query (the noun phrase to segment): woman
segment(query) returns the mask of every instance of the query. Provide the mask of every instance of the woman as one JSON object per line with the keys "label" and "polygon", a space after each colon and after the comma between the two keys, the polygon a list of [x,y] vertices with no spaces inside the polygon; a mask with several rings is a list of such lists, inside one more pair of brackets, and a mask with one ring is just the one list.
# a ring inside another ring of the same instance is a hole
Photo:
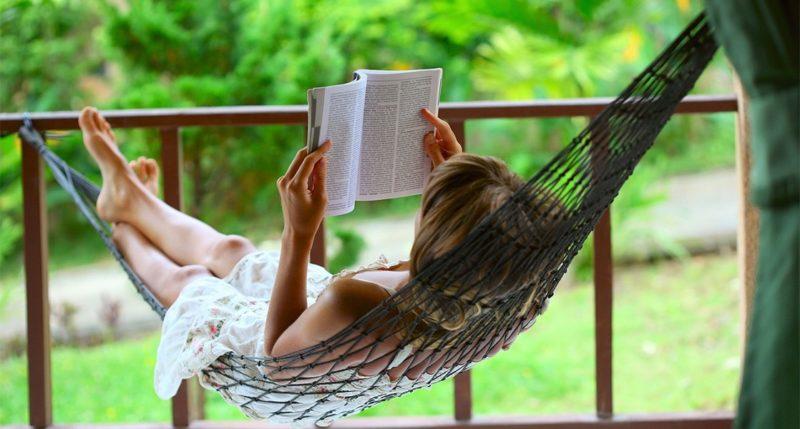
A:
{"label": "woman", "polygon": [[[426,265],[458,244],[481,219],[500,205],[524,183],[497,159],[465,154],[448,124],[425,109],[422,114],[437,130],[425,136],[423,145],[434,169],[422,195],[422,206],[416,219],[414,244],[408,261],[391,264],[382,260],[356,271],[333,275],[308,261],[312,243],[327,204],[325,184],[327,142],[311,155],[301,149],[277,184],[282,202],[284,225],[280,253],[259,251],[244,237],[222,234],[204,223],[174,209],[157,198],[158,167],[154,160],[141,158],[128,163],[118,149],[109,123],[93,108],[85,108],[79,119],[86,147],[99,164],[104,182],[96,205],[101,218],[113,224],[113,238],[129,263],[167,310],[162,329],[155,374],[156,392],[164,399],[174,395],[182,379],[198,374],[204,387],[216,388],[221,381],[201,372],[227,351],[249,356],[282,356],[313,346],[336,335],[409,282]],[[371,362],[359,374],[367,378],[389,370],[383,385],[431,375],[430,365],[412,364],[414,354],[431,353],[407,347],[399,357]],[[271,410],[244,405],[247,394],[228,393],[223,395],[253,418],[271,416]],[[284,413],[285,421],[308,417],[308,411],[301,414]],[[519,327],[494,349],[507,346],[519,331]],[[462,324],[442,321],[442,329],[457,330]],[[380,347],[397,349],[398,341],[382,341]],[[316,375],[323,377],[330,367],[316,367]],[[375,388],[375,380],[363,385]],[[358,363],[353,356],[346,364]],[[333,349],[329,360],[337,359]]]}

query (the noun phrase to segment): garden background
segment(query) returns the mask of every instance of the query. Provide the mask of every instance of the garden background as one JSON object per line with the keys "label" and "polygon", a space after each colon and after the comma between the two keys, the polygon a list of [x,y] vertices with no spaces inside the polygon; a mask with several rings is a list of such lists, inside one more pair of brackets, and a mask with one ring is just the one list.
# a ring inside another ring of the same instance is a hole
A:
{"label": "garden background", "polygon": [[[442,101],[543,99],[616,95],[703,7],[697,0],[433,1],[135,0],[0,0],[0,112],[75,110],[91,104],[103,109],[252,105],[305,104],[307,88],[345,82],[357,68],[389,69],[443,67]],[[615,403],[621,412],[732,409],[739,369],[737,278],[735,258],[725,246],[703,256],[647,226],[651,208],[667,197],[656,185],[671,177],[733,168],[733,114],[675,116],[613,205],[614,245],[621,269],[615,285]],[[589,247],[575,261],[571,276],[536,329],[522,337],[510,351],[476,367],[474,383],[476,414],[590,412],[593,406],[593,333]],[[275,182],[304,140],[301,127],[184,128],[186,211],[226,232],[245,235],[258,242],[275,238],[282,226]],[[109,334],[98,337],[66,336],[53,355],[54,411],[57,422],[130,421],[167,421],[170,403],[156,399],[151,384],[157,334],[145,331],[135,339],[115,333],[114,311],[125,311],[108,303]],[[488,120],[467,122],[469,151],[501,157],[523,176],[530,176],[586,124],[586,118],[533,120]],[[13,135],[0,138],[0,318],[21,292],[22,235],[19,139]],[[52,180],[48,188],[51,270],[94,264],[106,258],[103,248]],[[360,203],[354,213],[330,220],[331,271],[350,266],[364,256],[365,240],[358,226],[369,220],[413,216],[418,196],[389,201]],[[24,336],[0,341],[0,424],[26,422]],[[366,415],[410,415],[451,413],[449,382],[366,411]],[[48,141],[66,161],[99,182],[99,173],[85,152],[78,133],[52,133]],[[720,54],[700,80],[694,94],[731,93],[730,69]],[[126,156],[158,156],[156,131],[118,131]],[[242,418],[209,392],[210,418]],[[72,307],[57,307],[53,324],[68,332]],[[632,244],[644,237],[652,244],[645,252]]]}

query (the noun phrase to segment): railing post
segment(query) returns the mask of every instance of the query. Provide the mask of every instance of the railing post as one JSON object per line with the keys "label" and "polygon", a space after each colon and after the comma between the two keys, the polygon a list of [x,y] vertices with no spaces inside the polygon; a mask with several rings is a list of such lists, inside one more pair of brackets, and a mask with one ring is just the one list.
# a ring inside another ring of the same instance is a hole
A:
{"label": "railing post", "polygon": [[[164,201],[177,210],[183,210],[182,190],[183,152],[179,128],[165,128],[160,130],[161,148],[161,160],[163,176],[163,189]],[[174,427],[184,428],[189,426],[193,420],[202,419],[204,415],[203,392],[195,380],[183,380],[176,395],[172,400],[172,423]]]}
{"label": "railing post", "polygon": [[51,378],[50,349],[51,342],[49,318],[50,314],[48,292],[48,252],[46,192],[43,170],[43,162],[35,148],[22,143],[22,172],[24,231],[24,256],[26,295],[28,385],[29,421],[33,428],[44,428],[52,425]]}
{"label": "railing post", "polygon": [[[613,261],[611,229],[611,205],[602,214],[593,232],[593,268],[595,328],[595,374],[596,396],[596,415],[601,419],[611,419],[613,415],[613,361],[612,357],[613,341],[612,313],[613,309]],[[598,181],[602,180],[603,172],[611,156],[609,149],[615,137],[606,124],[598,124],[596,131],[592,134],[590,151],[593,180]]]}
{"label": "railing post", "polygon": [[468,370],[459,374],[454,377],[454,416],[457,421],[467,421],[472,419],[472,402],[471,379],[471,371]]}
{"label": "railing post", "polygon": [[[472,419],[472,402],[471,375],[471,371],[466,371],[459,374],[454,377],[454,416],[457,421],[467,421]],[[450,121],[449,123],[457,139],[461,144],[463,148],[466,152],[465,124],[464,121]]]}
{"label": "railing post", "polygon": [[596,412],[599,418],[611,418],[613,414],[612,344],[613,276],[613,269],[610,210],[610,206],[603,214],[595,228],[593,237],[594,243],[593,267],[594,271],[595,340],[596,400]]}
{"label": "railing post", "polygon": [[314,238],[310,254],[310,262],[319,266],[326,267],[327,262],[325,244],[325,221],[323,219]]}

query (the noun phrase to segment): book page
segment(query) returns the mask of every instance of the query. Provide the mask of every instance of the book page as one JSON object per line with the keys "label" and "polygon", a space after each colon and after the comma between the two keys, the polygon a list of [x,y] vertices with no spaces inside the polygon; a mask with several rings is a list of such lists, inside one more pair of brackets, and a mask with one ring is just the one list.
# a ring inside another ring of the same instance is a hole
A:
{"label": "book page", "polygon": [[345,84],[309,90],[309,150],[313,151],[326,140],[330,140],[333,145],[327,154],[328,162],[326,181],[328,197],[327,216],[333,216],[347,213],[353,210],[357,191],[358,169],[360,152],[359,148],[361,139],[363,111],[366,83],[361,79]]}
{"label": "book page", "polygon": [[357,73],[365,76],[366,84],[358,184],[357,200],[377,200],[417,194],[421,193],[430,171],[430,162],[423,148],[423,135],[434,128],[421,116],[420,110],[425,107],[437,114],[442,69],[431,69],[401,72],[362,70]]}

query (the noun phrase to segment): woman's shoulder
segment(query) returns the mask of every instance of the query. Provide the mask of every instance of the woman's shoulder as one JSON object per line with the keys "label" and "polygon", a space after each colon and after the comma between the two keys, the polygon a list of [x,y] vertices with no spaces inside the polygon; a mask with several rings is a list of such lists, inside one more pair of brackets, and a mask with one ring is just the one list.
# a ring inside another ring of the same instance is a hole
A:
{"label": "woman's shoulder", "polygon": [[318,304],[323,306],[335,308],[341,311],[348,316],[357,318],[362,316],[376,306],[388,296],[387,290],[374,283],[347,276],[334,279],[318,298]]}
{"label": "woman's shoulder", "polygon": [[374,308],[388,295],[377,285],[351,278],[340,278],[331,283],[319,296],[314,304],[307,308],[286,330],[277,340],[272,350],[267,353],[273,356],[280,356],[300,350],[331,338]]}

